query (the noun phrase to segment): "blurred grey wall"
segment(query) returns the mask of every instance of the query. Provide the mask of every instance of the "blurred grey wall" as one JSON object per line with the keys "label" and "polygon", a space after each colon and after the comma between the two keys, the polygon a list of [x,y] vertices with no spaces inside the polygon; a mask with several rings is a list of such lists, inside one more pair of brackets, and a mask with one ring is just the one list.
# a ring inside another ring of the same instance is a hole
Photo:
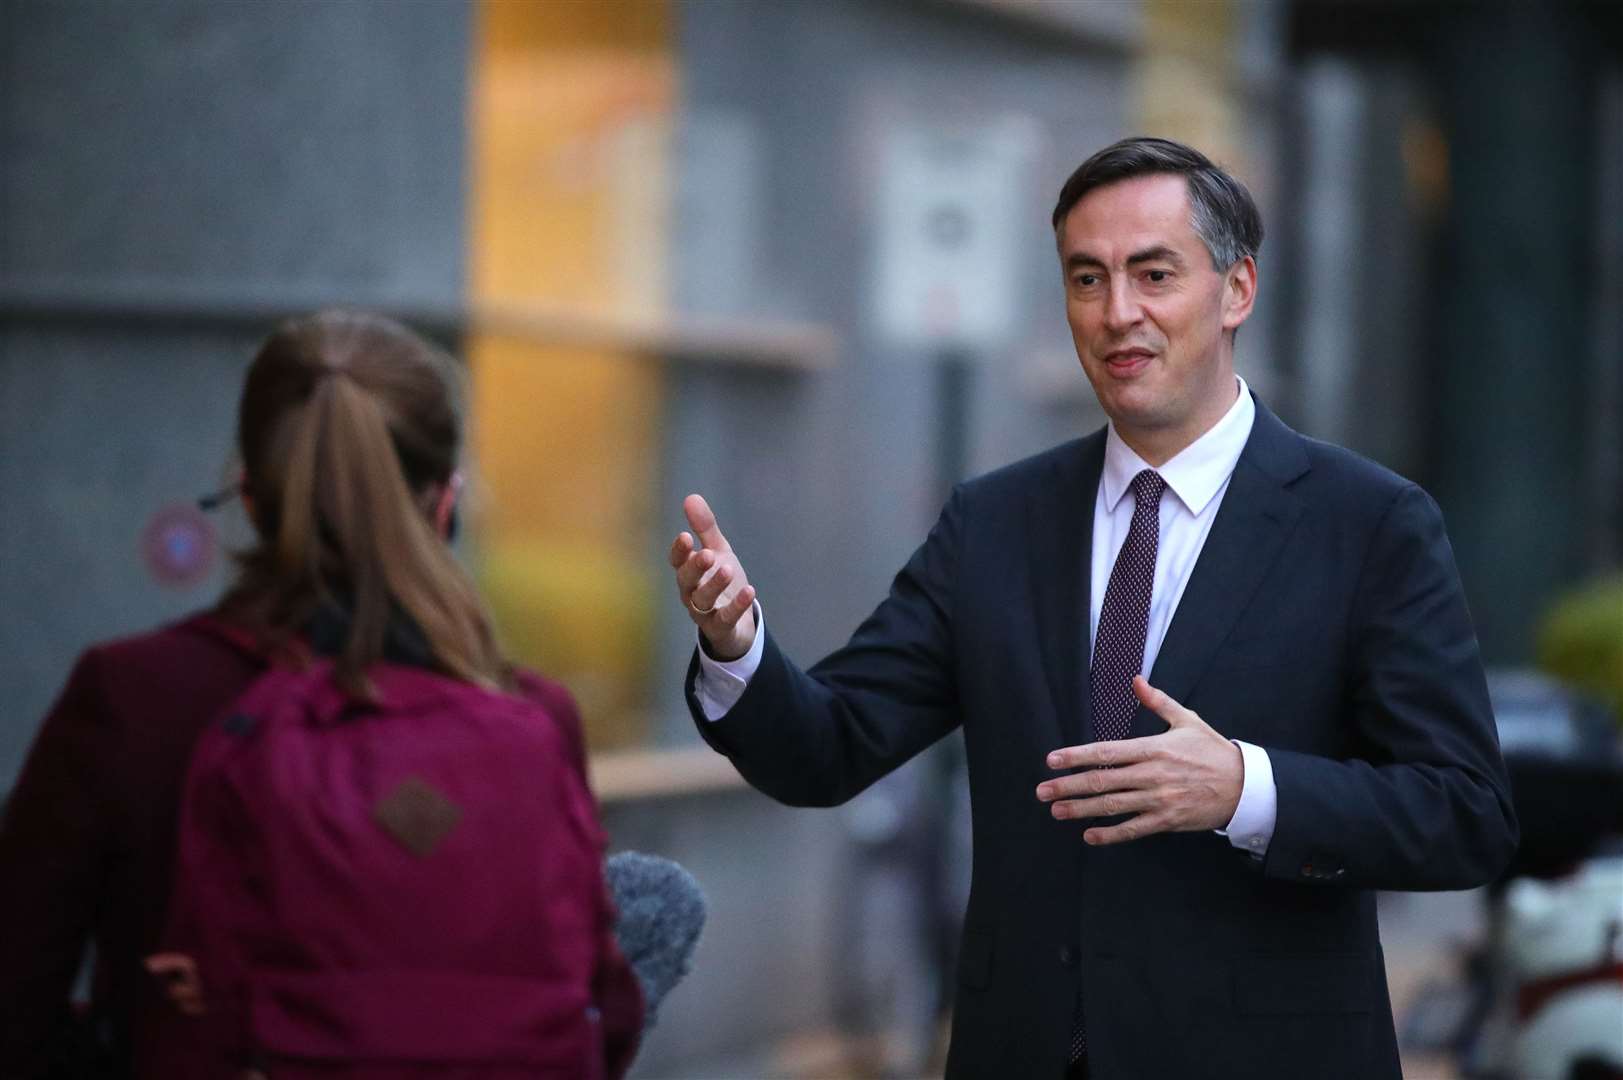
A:
{"label": "blurred grey wall", "polygon": [[462,290],[466,80],[472,10],[461,4],[372,4],[319,0],[292,5],[139,0],[118,4],[0,0],[0,700],[0,791],[10,784],[28,742],[80,649],[97,639],[145,628],[214,599],[224,564],[195,587],[170,589],[151,578],[140,555],[140,535],[153,512],[220,486],[230,457],[236,395],[252,349],[279,315],[340,303],[443,312],[459,304]]}

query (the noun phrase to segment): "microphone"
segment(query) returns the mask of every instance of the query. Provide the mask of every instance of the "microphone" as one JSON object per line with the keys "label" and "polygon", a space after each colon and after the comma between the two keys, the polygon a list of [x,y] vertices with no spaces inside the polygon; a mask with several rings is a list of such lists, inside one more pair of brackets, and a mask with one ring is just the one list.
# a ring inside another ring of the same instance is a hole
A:
{"label": "microphone", "polygon": [[691,969],[691,958],[707,916],[707,902],[694,876],[672,860],[635,852],[621,852],[607,858],[604,868],[605,878],[618,914],[613,934],[637,978],[645,1003],[645,1029],[653,1027],[658,1006],[669,991]]}

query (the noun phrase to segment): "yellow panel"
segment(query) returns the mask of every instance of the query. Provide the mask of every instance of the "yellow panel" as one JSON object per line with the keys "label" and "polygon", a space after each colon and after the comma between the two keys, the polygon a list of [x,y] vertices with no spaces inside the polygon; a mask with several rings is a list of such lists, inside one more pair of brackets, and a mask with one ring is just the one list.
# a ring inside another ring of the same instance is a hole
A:
{"label": "yellow panel", "polygon": [[[517,658],[565,681],[580,699],[594,747],[635,742],[651,691],[647,685],[656,587],[665,585],[659,566],[649,564],[662,395],[660,364],[632,355],[476,334],[465,343],[472,377],[472,448],[487,499],[475,527],[480,577],[504,640]],[[675,93],[667,0],[485,0],[481,7],[472,101],[470,305],[522,307],[526,302],[641,319],[664,312],[666,252],[667,134]]]}
{"label": "yellow panel", "polygon": [[[473,96],[474,120],[471,280],[474,297],[486,301],[540,300],[573,303],[603,311],[629,304],[643,312],[663,305],[663,296],[646,296],[649,270],[662,279],[665,256],[664,146],[674,94],[674,64],[664,40],[664,2],[520,3],[495,1],[483,5],[478,70]],[[640,235],[626,236],[628,221]]]}
{"label": "yellow panel", "polygon": [[1238,12],[1234,0],[1144,0],[1145,46],[1135,66],[1137,132],[1171,138],[1191,144],[1244,178],[1248,170],[1238,119],[1240,104],[1231,69]]}
{"label": "yellow panel", "polygon": [[513,50],[576,50],[599,49],[622,52],[638,50],[661,56],[668,55],[671,34],[669,9],[663,0],[488,0],[480,8],[483,56],[496,59]]}
{"label": "yellow panel", "polygon": [[483,482],[492,500],[481,516],[480,528],[505,538],[589,537],[593,545],[637,558],[645,556],[649,513],[648,496],[654,491],[661,389],[641,361],[595,350],[533,344],[487,335],[468,343],[473,376],[471,441]]}

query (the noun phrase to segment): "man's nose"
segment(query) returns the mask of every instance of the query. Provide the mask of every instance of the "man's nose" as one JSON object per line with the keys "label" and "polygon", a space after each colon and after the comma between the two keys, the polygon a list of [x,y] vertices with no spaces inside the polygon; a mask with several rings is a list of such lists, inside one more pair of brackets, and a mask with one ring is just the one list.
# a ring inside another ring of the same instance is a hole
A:
{"label": "man's nose", "polygon": [[1111,282],[1105,315],[1106,328],[1117,333],[1128,329],[1140,321],[1142,312],[1129,282],[1118,280]]}

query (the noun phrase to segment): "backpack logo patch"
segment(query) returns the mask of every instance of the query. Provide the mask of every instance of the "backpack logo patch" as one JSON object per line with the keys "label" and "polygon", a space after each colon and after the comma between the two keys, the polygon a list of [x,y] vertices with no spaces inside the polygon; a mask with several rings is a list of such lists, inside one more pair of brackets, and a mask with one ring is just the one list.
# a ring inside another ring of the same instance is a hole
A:
{"label": "backpack logo patch", "polygon": [[427,782],[417,777],[408,777],[373,807],[372,818],[409,852],[420,858],[429,856],[458,823],[462,815],[461,809]]}

